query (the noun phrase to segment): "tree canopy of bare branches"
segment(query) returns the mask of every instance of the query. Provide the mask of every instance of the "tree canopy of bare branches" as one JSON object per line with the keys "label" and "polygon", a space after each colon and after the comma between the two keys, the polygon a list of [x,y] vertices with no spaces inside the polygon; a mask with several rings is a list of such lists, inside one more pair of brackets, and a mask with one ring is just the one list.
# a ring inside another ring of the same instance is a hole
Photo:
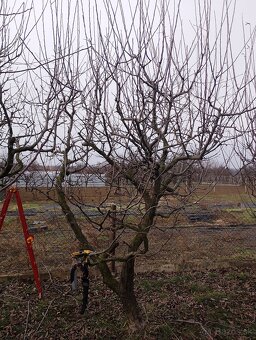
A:
{"label": "tree canopy of bare branches", "polygon": [[0,33],[1,37],[0,54],[0,153],[1,157],[0,166],[0,177],[3,187],[15,183],[16,179],[24,170],[28,166],[34,161],[40,152],[53,150],[54,144],[47,144],[50,135],[52,134],[53,128],[57,124],[58,116],[55,109],[51,92],[46,88],[44,92],[43,66],[45,61],[40,60],[36,60],[31,52],[30,41],[39,22],[33,18],[34,3],[16,1],[12,4],[8,1],[1,1],[0,10]]}
{"label": "tree canopy of bare branches", "polygon": [[[181,11],[182,1],[173,4],[165,0],[153,2],[139,0],[133,4],[120,1],[93,1],[86,5],[78,0],[67,16],[68,28],[66,28],[61,15],[63,9],[59,1],[55,2],[51,9],[53,15],[54,68],[48,68],[54,99],[58,101],[60,115],[65,132],[55,137],[60,143],[60,150],[56,154],[63,164],[56,181],[58,200],[69,223],[83,247],[95,250],[96,254],[94,259],[100,269],[103,279],[119,297],[129,320],[140,324],[141,316],[134,292],[134,278],[136,257],[147,253],[149,248],[149,235],[154,229],[159,204],[165,197],[173,197],[182,205],[194,188],[184,192],[184,178],[195,168],[200,171],[200,161],[211,157],[226,145],[232,145],[235,137],[234,129],[241,121],[241,117],[255,110],[255,88],[254,84],[255,70],[253,59],[254,32],[244,38],[243,47],[234,51],[232,29],[235,12],[233,4],[225,1],[220,15],[216,17],[209,1],[195,1],[195,14],[189,28],[184,24]],[[104,249],[95,249],[68,203],[68,198],[83,212],[87,222],[87,231],[91,228],[101,231],[106,227],[106,216],[101,208],[108,197],[96,208],[103,213],[101,220],[92,220],[86,213],[86,204],[77,197],[67,197],[63,186],[66,178],[81,167],[88,167],[94,162],[100,162],[109,168],[107,179],[110,190],[120,185],[127,190],[128,201],[122,203],[121,209],[122,215],[117,225],[118,237]],[[121,271],[119,279],[111,274],[109,263],[114,260],[121,262]],[[131,224],[127,218],[127,212],[136,209],[139,213]],[[127,230],[130,236],[127,240]]]}

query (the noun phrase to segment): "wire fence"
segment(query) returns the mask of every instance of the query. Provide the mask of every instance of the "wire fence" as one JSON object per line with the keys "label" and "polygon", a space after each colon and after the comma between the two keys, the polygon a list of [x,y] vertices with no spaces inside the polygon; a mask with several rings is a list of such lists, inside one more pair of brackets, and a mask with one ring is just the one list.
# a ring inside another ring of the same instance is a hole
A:
{"label": "wire fence", "polygon": [[[239,206],[235,207],[211,205],[207,206],[193,206],[181,212],[180,217],[175,225],[170,220],[158,219],[156,225],[149,233],[149,251],[144,257],[138,257],[137,264],[137,271],[151,270],[168,271],[208,268],[231,265],[235,261],[256,260],[256,219],[254,206]],[[68,275],[72,262],[71,252],[78,250],[78,243],[72,231],[67,225],[64,217],[56,206],[47,205],[39,209],[25,209],[25,213],[29,227],[30,233],[34,235],[33,247],[40,273],[63,273]],[[11,211],[7,216],[3,227],[0,233],[0,275],[19,275],[32,273],[26,250],[25,242],[17,211]],[[98,239],[93,240],[94,234],[90,235],[92,241],[96,243],[100,240],[106,244],[112,242],[113,235],[108,231],[97,234]],[[86,223],[83,228],[90,234],[90,230],[86,230]]]}

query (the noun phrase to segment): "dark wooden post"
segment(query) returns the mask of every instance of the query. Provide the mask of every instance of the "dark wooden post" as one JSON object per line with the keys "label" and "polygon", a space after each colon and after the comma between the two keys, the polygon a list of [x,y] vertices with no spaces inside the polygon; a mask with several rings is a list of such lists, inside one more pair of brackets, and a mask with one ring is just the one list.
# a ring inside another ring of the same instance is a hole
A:
{"label": "dark wooden post", "polygon": [[[113,204],[111,206],[111,242],[114,242],[116,238],[116,206],[117,205]],[[114,259],[111,263],[111,270],[113,274],[116,274],[116,269],[115,262]],[[112,256],[115,256],[115,247],[114,247],[111,253]]]}

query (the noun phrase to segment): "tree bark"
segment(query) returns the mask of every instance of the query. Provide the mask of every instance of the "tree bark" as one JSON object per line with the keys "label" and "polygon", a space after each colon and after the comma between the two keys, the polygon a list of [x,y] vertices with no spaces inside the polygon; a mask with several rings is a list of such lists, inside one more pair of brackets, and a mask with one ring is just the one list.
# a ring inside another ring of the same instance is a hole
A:
{"label": "tree bark", "polygon": [[134,275],[135,257],[131,257],[123,264],[121,274],[119,285],[119,295],[122,305],[125,314],[128,322],[129,327],[131,331],[139,331],[143,330],[144,325],[143,321],[143,317],[137,301],[137,299],[134,290]]}
{"label": "tree bark", "polygon": [[80,244],[81,248],[85,249],[94,250],[83,233],[79,225],[78,224],[73,212],[72,211],[67,202],[64,191],[62,185],[64,179],[65,169],[62,169],[59,175],[56,180],[56,184],[55,189],[57,194],[58,202],[67,221],[69,225],[72,229],[76,237]]}

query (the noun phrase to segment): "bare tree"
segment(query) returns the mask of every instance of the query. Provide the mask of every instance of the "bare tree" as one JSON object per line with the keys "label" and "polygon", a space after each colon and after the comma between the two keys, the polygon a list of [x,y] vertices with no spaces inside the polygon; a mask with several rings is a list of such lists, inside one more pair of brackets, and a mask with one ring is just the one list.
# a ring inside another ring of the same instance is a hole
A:
{"label": "bare tree", "polygon": [[[154,232],[160,201],[170,202],[169,197],[174,198],[175,206],[170,205],[169,214],[173,213],[183,206],[193,191],[193,186],[186,192],[183,184],[187,174],[204,159],[211,157],[226,145],[233,143],[234,135],[233,130],[242,115],[255,109],[255,89],[253,85],[254,72],[251,53],[243,54],[244,48],[235,54],[232,43],[232,27],[235,10],[229,2],[225,2],[220,16],[215,18],[209,1],[195,1],[195,15],[193,23],[188,30],[182,25],[181,2],[172,7],[170,2],[163,0],[154,3],[140,0],[132,7],[130,3],[124,5],[122,1],[108,1],[101,2],[93,1],[89,7],[78,1],[68,17],[69,29],[64,30],[65,24],[58,15],[60,11],[60,2],[55,2],[52,12],[56,21],[54,34],[55,66],[48,69],[55,92],[54,97],[59,103],[59,114],[63,119],[62,127],[66,132],[54,138],[60,142],[60,149],[57,153],[62,165],[56,181],[58,201],[69,223],[83,247],[94,250],[93,261],[100,269],[104,282],[118,295],[130,324],[141,327],[142,317],[134,291],[135,261],[149,251],[150,234]],[[65,181],[72,173],[80,170],[76,164],[89,167],[94,162],[101,162],[108,171],[108,175],[104,177],[109,190],[101,203],[94,207],[98,214],[96,220],[89,216],[86,204],[79,195],[65,196]],[[115,226],[116,237],[107,243],[98,244],[96,249],[88,235],[92,230],[99,235],[110,230],[109,218],[113,215],[105,209],[105,203],[113,199],[113,194],[118,188],[123,196]],[[110,264],[113,260],[119,263],[120,277],[112,275]],[[80,223],[72,209],[75,205],[84,214],[85,222]],[[251,35],[248,41],[253,46],[255,36]],[[131,219],[131,213],[137,216]]]}
{"label": "bare tree", "polygon": [[[17,1],[12,4],[8,1],[1,1],[0,10],[0,32],[1,38],[0,55],[0,153],[2,157],[0,165],[0,178],[3,183],[3,187],[15,182],[17,177],[27,167],[35,160],[39,152],[52,150],[52,146],[46,145],[48,141],[54,126],[57,122],[57,116],[52,108],[51,91],[43,91],[44,87],[44,80],[42,76],[43,65],[45,61],[40,60],[32,60],[33,56],[28,44],[33,44],[33,35],[40,20],[33,20],[32,15],[34,8],[33,1],[29,2],[21,2]],[[48,107],[44,108],[46,103],[48,103]]]}

